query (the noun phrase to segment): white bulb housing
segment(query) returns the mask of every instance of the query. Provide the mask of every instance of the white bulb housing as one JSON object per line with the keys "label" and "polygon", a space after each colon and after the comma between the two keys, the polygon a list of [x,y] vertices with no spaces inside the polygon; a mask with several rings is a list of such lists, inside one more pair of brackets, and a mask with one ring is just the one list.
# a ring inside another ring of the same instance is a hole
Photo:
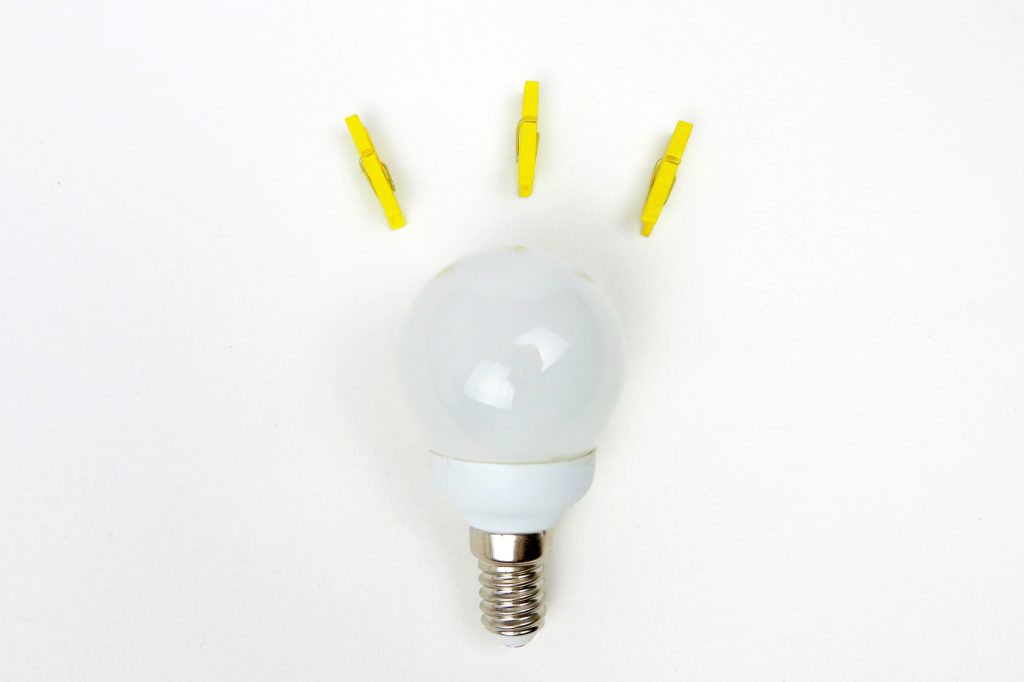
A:
{"label": "white bulb housing", "polygon": [[595,443],[616,402],[624,375],[624,343],[611,303],[588,277],[561,258],[521,247],[509,247],[471,255],[442,270],[430,281],[413,305],[402,350],[407,401],[430,450],[431,469],[437,485],[462,512],[472,527],[494,533],[527,533],[552,528],[565,510],[585,493],[593,479]]}

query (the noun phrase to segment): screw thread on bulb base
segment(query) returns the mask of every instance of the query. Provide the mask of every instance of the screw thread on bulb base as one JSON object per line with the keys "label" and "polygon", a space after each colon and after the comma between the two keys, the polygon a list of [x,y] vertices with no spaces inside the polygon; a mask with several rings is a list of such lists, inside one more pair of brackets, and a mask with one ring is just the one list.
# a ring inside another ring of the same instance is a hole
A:
{"label": "screw thread on bulb base", "polygon": [[[479,580],[482,586],[479,593],[482,599],[480,606],[483,615],[481,619],[486,628],[493,633],[505,637],[522,637],[533,634],[543,626],[545,611],[543,584],[543,564],[517,565],[511,566],[484,561],[479,561],[481,573]],[[509,640],[509,645],[523,640]]]}
{"label": "screw thread on bulb base", "polygon": [[543,625],[546,608],[544,601],[543,559],[548,531],[532,533],[490,533],[470,528],[471,550],[478,560],[480,569],[481,621],[488,630],[501,638],[503,645],[515,647],[526,645]]}

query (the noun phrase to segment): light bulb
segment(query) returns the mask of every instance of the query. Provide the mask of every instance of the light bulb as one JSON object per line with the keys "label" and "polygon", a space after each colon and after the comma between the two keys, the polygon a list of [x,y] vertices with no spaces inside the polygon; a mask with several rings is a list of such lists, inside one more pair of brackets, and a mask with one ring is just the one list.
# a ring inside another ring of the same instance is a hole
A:
{"label": "light bulb", "polygon": [[548,533],[566,510],[586,493],[594,476],[596,438],[614,407],[624,377],[624,343],[612,305],[590,278],[561,258],[522,247],[508,247],[469,256],[440,271],[417,297],[410,314],[402,350],[407,401],[427,444],[432,477],[444,495],[459,508],[470,526],[470,546],[480,565],[482,623],[508,646],[526,645],[544,623],[543,559]]}

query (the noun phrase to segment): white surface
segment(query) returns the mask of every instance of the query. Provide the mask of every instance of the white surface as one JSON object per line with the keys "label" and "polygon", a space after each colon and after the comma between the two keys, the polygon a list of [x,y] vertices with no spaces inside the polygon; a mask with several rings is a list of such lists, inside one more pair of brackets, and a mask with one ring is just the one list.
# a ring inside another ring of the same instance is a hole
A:
{"label": "white surface", "polygon": [[431,453],[429,457],[432,479],[444,497],[459,510],[470,527],[494,533],[530,533],[554,528],[569,508],[583,497],[592,485],[598,454],[592,453],[566,461],[526,464],[502,464],[458,460]]}
{"label": "white surface", "polygon": [[[1024,19],[1019,1],[823,3],[516,3],[404,8],[393,3],[5,3],[0,12],[0,675],[2,680],[635,680],[1020,680],[1024,675],[1024,365],[1024,126]],[[513,652],[495,644],[477,621],[476,574],[462,518],[433,491],[418,435],[399,395],[396,336],[411,299],[438,267],[469,251],[516,242],[568,256],[607,290],[622,317],[631,369],[619,408],[603,436],[595,486],[560,524],[550,563],[550,620],[531,646]],[[394,174],[409,227],[391,234],[361,173],[341,119],[358,111]],[[639,237],[639,213],[651,171],[678,117],[696,123],[676,189],[650,241]],[[512,143],[525,79],[541,81],[541,150],[534,196],[517,198]]]}
{"label": "white surface", "polygon": [[590,277],[562,258],[521,246],[492,249],[463,258],[439,270],[412,304],[405,329],[400,363],[409,409],[421,429],[426,449],[446,456],[471,461],[515,464],[562,461],[579,457],[594,449],[622,390],[624,367],[623,335],[611,302]]}

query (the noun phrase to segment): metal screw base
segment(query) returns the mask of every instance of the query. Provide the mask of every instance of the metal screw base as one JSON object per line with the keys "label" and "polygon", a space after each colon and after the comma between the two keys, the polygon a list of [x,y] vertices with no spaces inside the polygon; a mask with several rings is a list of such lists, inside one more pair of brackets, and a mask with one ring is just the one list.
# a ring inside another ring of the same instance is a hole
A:
{"label": "metal screw base", "polygon": [[546,608],[544,602],[543,559],[548,531],[519,534],[490,533],[470,528],[470,549],[479,561],[482,622],[489,631],[499,636],[506,646],[518,647],[527,644],[543,625]]}

